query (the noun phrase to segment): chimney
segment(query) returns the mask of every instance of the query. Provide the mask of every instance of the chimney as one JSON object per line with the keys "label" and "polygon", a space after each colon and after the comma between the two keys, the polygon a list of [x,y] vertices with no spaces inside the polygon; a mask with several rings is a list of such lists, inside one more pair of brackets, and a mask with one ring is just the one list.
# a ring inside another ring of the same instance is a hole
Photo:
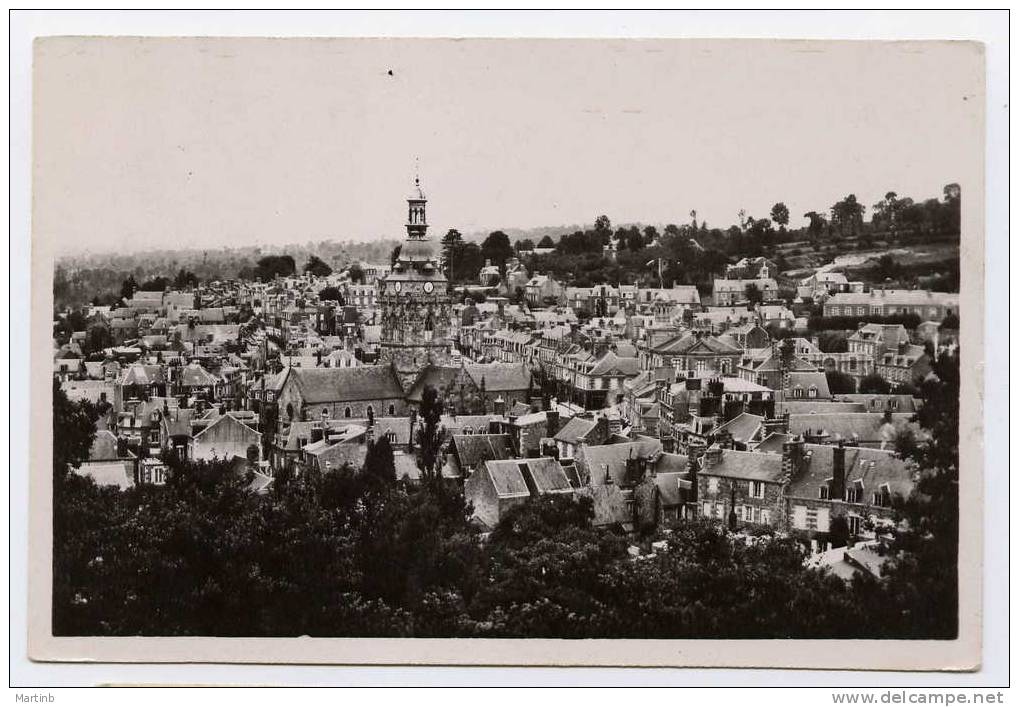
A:
{"label": "chimney", "polygon": [[722,448],[716,444],[713,444],[706,449],[703,455],[703,459],[701,468],[706,471],[711,469],[721,462],[723,454]]}
{"label": "chimney", "polygon": [[782,471],[785,478],[790,480],[798,475],[803,466],[804,452],[804,442],[802,436],[796,436],[790,441],[783,443],[782,452]]}
{"label": "chimney", "polygon": [[832,479],[830,491],[830,497],[833,499],[843,500],[845,497],[845,477],[846,473],[845,462],[846,449],[841,439],[838,444],[833,448],[832,467]]}

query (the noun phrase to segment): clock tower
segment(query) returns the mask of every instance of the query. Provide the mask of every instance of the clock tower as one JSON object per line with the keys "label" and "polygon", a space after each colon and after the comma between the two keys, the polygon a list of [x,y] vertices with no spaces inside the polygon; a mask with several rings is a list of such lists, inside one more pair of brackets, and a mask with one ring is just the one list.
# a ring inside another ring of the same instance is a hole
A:
{"label": "clock tower", "polygon": [[416,177],[414,190],[408,198],[407,235],[391,272],[380,281],[379,303],[381,318],[380,362],[393,367],[405,391],[410,389],[422,370],[429,365],[449,365],[451,352],[450,329],[452,300],[447,291],[447,280],[440,267],[432,242],[427,238],[426,197]]}

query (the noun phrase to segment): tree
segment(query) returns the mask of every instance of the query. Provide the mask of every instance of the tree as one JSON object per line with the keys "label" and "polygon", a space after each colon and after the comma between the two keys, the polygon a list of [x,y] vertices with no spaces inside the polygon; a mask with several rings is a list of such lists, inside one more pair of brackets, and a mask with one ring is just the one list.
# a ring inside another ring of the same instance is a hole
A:
{"label": "tree", "polygon": [[861,378],[858,391],[862,394],[888,394],[891,389],[891,385],[879,375],[875,373],[871,373]]}
{"label": "tree", "polygon": [[363,467],[363,473],[369,478],[385,486],[390,486],[396,482],[396,471],[392,447],[388,437],[384,436],[370,446],[366,455]]}
{"label": "tree", "polygon": [[315,277],[326,277],[333,273],[331,267],[315,255],[311,255],[308,260],[303,269],[303,273],[310,274]]}
{"label": "tree", "polygon": [[639,229],[635,226],[628,230],[626,240],[626,244],[629,250],[633,252],[637,252],[645,248],[645,241]]}
{"label": "tree", "polygon": [[597,234],[603,245],[610,242],[612,231],[612,227],[610,219],[606,215],[601,215],[595,219],[594,226],[594,232]]}
{"label": "tree", "polygon": [[656,240],[658,240],[659,236],[657,229],[653,226],[649,225],[643,230],[644,240],[645,246],[649,246],[653,245]]}
{"label": "tree", "polygon": [[556,245],[553,239],[548,235],[544,235],[540,240],[537,247],[544,248],[552,248]]}
{"label": "tree", "polygon": [[855,392],[855,383],[852,377],[843,372],[835,370],[830,370],[825,372],[827,382],[829,390],[833,395],[847,394],[851,394]]}
{"label": "tree", "polygon": [[426,385],[423,391],[420,412],[420,425],[416,434],[416,442],[418,449],[418,466],[422,473],[422,480],[429,482],[441,477],[441,469],[437,469],[437,464],[440,460],[440,451],[445,439],[445,430],[440,423],[443,408],[443,404],[436,389],[432,386]]}
{"label": "tree", "polygon": [[514,251],[509,239],[508,235],[501,231],[494,231],[486,238],[482,244],[481,249],[484,260],[490,261],[492,265],[496,266],[503,270],[505,266],[505,261],[514,256]]}
{"label": "tree", "polygon": [[128,278],[123,281],[120,292],[120,295],[123,300],[128,300],[132,298],[134,294],[139,288],[139,287],[132,274]]}
{"label": "tree", "polygon": [[534,247],[534,241],[528,238],[517,240],[514,246],[517,253],[533,251]]}
{"label": "tree", "polygon": [[779,224],[780,230],[784,231],[789,222],[789,211],[785,204],[781,202],[777,202],[772,208],[770,214],[772,222]]}
{"label": "tree", "polygon": [[359,263],[353,263],[348,269],[347,273],[351,283],[359,283],[363,284],[365,281],[365,274]]}
{"label": "tree", "polygon": [[906,445],[901,453],[919,468],[919,477],[911,497],[895,504],[905,523],[906,530],[895,535],[890,550],[890,559],[883,570],[875,605],[880,613],[874,617],[887,634],[913,638],[954,639],[958,633],[959,440],[959,358],[953,355],[942,355],[933,366],[934,376],[925,380],[922,389],[923,404],[916,418],[926,433],[922,442]]}
{"label": "tree", "polygon": [[759,287],[754,283],[751,282],[746,285],[744,292],[748,307],[748,309],[753,309],[755,305],[763,302],[763,294]]}
{"label": "tree", "polygon": [[330,285],[319,291],[318,296],[320,301],[330,301],[337,302],[342,305],[344,303],[344,299],[340,290],[336,287]]}
{"label": "tree", "polygon": [[838,229],[841,236],[852,236],[859,235],[862,230],[865,207],[858,202],[855,194],[851,194],[837,202],[831,207],[831,225]]}
{"label": "tree", "polygon": [[808,229],[808,234],[811,239],[818,239],[825,232],[827,225],[827,221],[824,216],[815,211],[809,211],[803,215],[809,220]]}
{"label": "tree", "polygon": [[53,472],[55,483],[63,480],[72,468],[78,468],[88,457],[95,435],[97,414],[95,408],[87,401],[75,402],[68,399],[58,380],[53,380],[53,429],[55,433],[53,437]]}
{"label": "tree", "polygon": [[192,272],[183,268],[181,268],[175,277],[173,284],[176,289],[181,290],[192,288],[197,286],[199,282],[199,278]]}
{"label": "tree", "polygon": [[293,257],[289,255],[269,255],[259,259],[253,272],[254,278],[264,282],[272,281],[276,276],[285,277],[294,275],[296,271],[296,265]]}
{"label": "tree", "polygon": [[158,276],[142,283],[138,289],[147,292],[162,292],[166,290],[170,282],[166,277]]}
{"label": "tree", "polygon": [[484,257],[480,246],[473,242],[464,242],[460,248],[452,263],[452,275],[450,279],[454,282],[477,282],[480,271],[484,264]]}
{"label": "tree", "polygon": [[462,236],[458,230],[450,228],[441,240],[440,257],[440,266],[446,274],[447,278],[452,279],[453,263],[459,256],[464,242]]}

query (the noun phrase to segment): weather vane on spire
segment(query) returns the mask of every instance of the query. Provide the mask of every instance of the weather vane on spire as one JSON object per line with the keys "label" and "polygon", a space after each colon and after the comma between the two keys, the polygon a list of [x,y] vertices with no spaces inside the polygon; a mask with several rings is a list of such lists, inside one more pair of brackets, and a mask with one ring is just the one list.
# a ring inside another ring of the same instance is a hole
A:
{"label": "weather vane on spire", "polygon": [[415,160],[415,186],[419,186],[419,159],[416,155]]}

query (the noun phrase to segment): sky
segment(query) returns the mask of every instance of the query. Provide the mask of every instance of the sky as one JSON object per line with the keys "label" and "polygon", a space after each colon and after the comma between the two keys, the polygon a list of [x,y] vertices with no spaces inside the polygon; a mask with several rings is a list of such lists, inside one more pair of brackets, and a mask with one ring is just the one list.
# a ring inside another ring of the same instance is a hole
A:
{"label": "sky", "polygon": [[465,232],[589,223],[604,213],[615,223],[689,222],[691,209],[711,227],[736,223],[738,210],[763,218],[778,200],[788,205],[795,227],[808,210],[826,211],[833,202],[852,192],[869,208],[889,190],[916,198],[940,197],[942,185],[960,180],[960,164],[971,164],[982,112],[982,53],[974,44],[659,40],[450,40],[52,38],[36,42],[34,82],[33,237],[51,239],[58,253],[184,247],[204,248],[402,237],[406,200],[418,167],[434,238],[453,227]]}

